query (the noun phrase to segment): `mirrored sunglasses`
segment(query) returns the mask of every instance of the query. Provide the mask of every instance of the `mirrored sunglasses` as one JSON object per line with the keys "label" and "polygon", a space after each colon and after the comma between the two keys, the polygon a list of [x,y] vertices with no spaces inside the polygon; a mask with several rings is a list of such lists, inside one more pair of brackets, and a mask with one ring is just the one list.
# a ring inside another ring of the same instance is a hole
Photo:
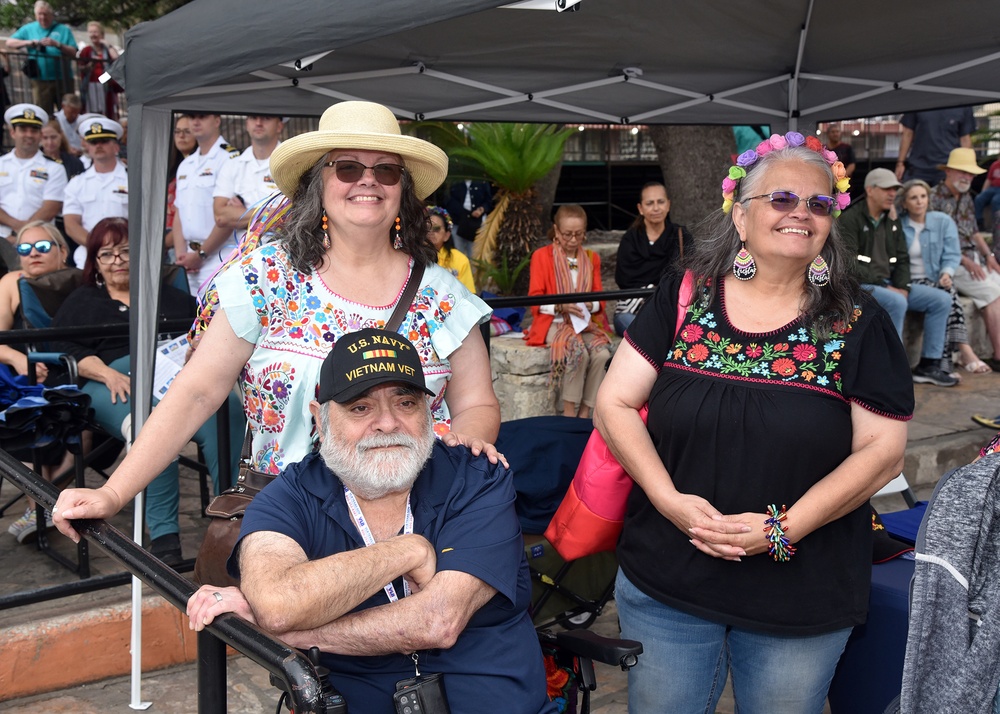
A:
{"label": "mirrored sunglasses", "polygon": [[745,201],[763,198],[769,199],[770,204],[775,210],[785,213],[793,211],[799,204],[803,199],[810,213],[817,216],[830,217],[837,204],[835,198],[824,195],[815,195],[804,199],[789,191],[775,191],[768,194],[764,194],[743,199]]}
{"label": "mirrored sunglasses", "polygon": [[34,243],[30,243],[26,242],[18,244],[15,249],[20,256],[29,256],[32,250],[33,249],[42,254],[46,254],[50,252],[55,245],[52,240],[40,240]]}
{"label": "mirrored sunglasses", "polygon": [[338,180],[345,183],[355,183],[361,179],[366,169],[371,169],[377,182],[385,186],[390,186],[398,184],[405,169],[401,164],[381,163],[374,166],[368,166],[353,160],[341,159],[327,162],[326,166],[334,168]]}

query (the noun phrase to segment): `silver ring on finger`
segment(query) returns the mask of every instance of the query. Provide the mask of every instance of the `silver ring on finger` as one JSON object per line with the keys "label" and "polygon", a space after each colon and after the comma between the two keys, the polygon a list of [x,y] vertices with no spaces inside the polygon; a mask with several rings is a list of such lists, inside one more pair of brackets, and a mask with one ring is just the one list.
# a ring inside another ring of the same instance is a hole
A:
{"label": "silver ring on finger", "polygon": [[223,596],[221,592],[216,591],[213,594],[215,598],[219,603],[223,602]]}

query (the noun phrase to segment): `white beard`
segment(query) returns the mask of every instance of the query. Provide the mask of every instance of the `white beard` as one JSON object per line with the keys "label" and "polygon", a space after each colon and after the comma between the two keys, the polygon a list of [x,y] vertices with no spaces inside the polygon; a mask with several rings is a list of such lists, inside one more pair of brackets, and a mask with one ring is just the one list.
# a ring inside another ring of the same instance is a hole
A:
{"label": "white beard", "polygon": [[[327,467],[356,495],[365,500],[375,500],[388,494],[409,490],[430,457],[435,439],[429,410],[423,433],[416,437],[400,433],[394,434],[376,434],[365,438],[354,444],[350,443],[333,433],[325,419],[322,425],[324,436],[320,449],[320,455]],[[404,447],[389,450],[378,448],[387,446]]]}

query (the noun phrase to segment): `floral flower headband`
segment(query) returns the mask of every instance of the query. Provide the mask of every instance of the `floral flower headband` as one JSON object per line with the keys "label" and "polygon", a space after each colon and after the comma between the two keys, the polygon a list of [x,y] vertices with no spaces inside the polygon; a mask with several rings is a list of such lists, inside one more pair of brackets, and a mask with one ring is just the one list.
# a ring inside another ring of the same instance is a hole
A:
{"label": "floral flower headband", "polygon": [[820,154],[830,166],[835,178],[836,198],[837,207],[832,214],[836,218],[850,203],[850,181],[846,174],[846,169],[835,153],[827,148],[814,136],[804,136],[800,133],[792,131],[783,135],[773,134],[767,139],[759,143],[756,149],[746,151],[737,158],[736,164],[729,169],[728,175],[722,182],[723,201],[722,211],[727,214],[731,211],[734,201],[734,195],[740,181],[747,175],[748,169],[767,153],[789,147],[803,146]]}
{"label": "floral flower headband", "polygon": [[435,215],[441,218],[444,223],[446,229],[450,232],[452,229],[453,221],[448,211],[442,207],[436,206],[429,206],[427,209],[429,215]]}

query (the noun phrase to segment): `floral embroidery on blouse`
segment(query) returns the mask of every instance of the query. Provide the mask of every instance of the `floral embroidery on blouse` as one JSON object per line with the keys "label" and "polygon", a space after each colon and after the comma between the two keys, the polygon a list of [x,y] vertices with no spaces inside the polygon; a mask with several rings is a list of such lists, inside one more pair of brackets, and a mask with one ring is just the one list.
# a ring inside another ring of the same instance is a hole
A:
{"label": "floral embroidery on blouse", "polygon": [[989,443],[989,444],[982,448],[980,452],[980,457],[984,457],[988,455],[1000,452],[1000,432],[998,432]]}
{"label": "floral embroidery on blouse", "polygon": [[704,296],[689,307],[672,349],[668,354],[665,366],[694,369],[759,381],[777,381],[803,384],[842,395],[842,376],[839,368],[845,342],[841,338],[853,330],[853,325],[863,313],[856,304],[849,322],[837,321],[832,326],[833,337],[824,341],[818,338],[814,329],[798,325],[798,320],[774,332],[752,336],[738,334],[724,319],[722,328]]}

